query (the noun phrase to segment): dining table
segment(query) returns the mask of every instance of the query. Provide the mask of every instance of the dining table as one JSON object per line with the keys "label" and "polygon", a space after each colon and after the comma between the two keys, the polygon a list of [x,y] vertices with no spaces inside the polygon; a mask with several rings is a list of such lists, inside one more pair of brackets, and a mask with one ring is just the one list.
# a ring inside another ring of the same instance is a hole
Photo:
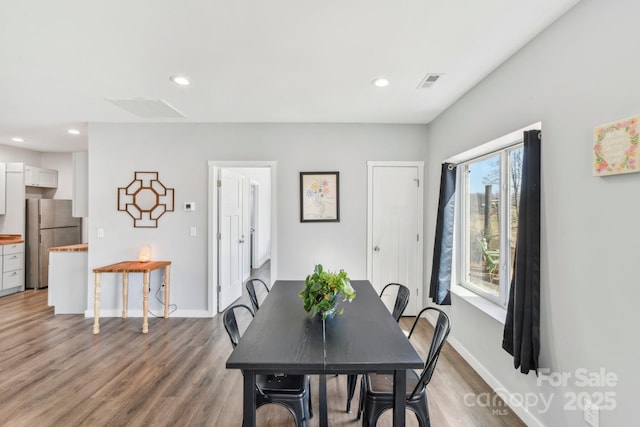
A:
{"label": "dining table", "polygon": [[227,369],[241,369],[243,376],[243,427],[254,427],[256,420],[256,407],[255,384],[257,374],[300,374],[319,375],[319,426],[324,427],[328,426],[326,375],[337,374],[394,373],[393,427],[405,426],[406,391],[406,369],[423,369],[424,363],[386,307],[368,280],[352,280],[351,284],[356,292],[356,298],[350,302],[340,302],[339,306],[344,312],[327,319],[311,315],[305,311],[299,293],[305,288],[304,280],[278,280],[274,284],[267,297],[226,362]]}

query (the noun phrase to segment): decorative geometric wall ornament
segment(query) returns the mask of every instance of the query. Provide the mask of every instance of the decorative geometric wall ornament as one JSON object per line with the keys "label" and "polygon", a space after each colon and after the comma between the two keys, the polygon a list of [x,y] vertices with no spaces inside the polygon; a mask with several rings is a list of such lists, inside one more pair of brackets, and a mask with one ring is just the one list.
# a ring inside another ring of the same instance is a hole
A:
{"label": "decorative geometric wall ornament", "polygon": [[174,212],[174,189],[165,187],[158,179],[158,172],[134,172],[134,180],[126,187],[122,188],[118,188],[118,210],[127,212],[134,220],[134,227],[143,228],[157,228],[158,219],[166,212]]}

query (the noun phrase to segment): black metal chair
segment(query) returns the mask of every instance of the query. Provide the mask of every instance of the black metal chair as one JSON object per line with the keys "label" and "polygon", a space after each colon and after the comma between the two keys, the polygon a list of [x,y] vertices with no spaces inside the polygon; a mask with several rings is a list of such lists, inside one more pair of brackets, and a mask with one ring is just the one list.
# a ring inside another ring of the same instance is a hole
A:
{"label": "black metal chair", "polygon": [[[426,388],[430,381],[434,371],[441,351],[451,328],[448,316],[440,309],[433,307],[426,307],[420,311],[414,322],[409,334],[410,339],[423,313],[432,310],[439,314],[434,329],[433,336],[424,368],[419,375],[413,370],[406,370],[407,379],[406,400],[407,408],[411,410],[416,414],[420,427],[429,427],[430,423]],[[363,377],[364,389],[360,406],[364,409],[363,420],[363,427],[375,426],[379,417],[383,411],[393,407],[393,373],[388,374],[368,374]]]}
{"label": "black metal chair", "polygon": [[[293,417],[296,427],[304,427],[307,421],[313,417],[310,394],[309,379],[308,375],[274,375],[256,374],[256,408],[269,403],[279,404],[287,409]],[[236,310],[244,311],[254,317],[253,311],[247,306],[242,304],[237,304],[225,309],[223,316],[223,323],[234,348],[239,344],[241,335],[236,316]]]}
{"label": "black metal chair", "polygon": [[[385,285],[380,294],[381,299],[385,295],[385,291],[390,288],[396,288],[397,290],[395,301],[392,313],[393,317],[398,323],[408,304],[410,296],[410,291],[406,286],[396,283],[390,283]],[[350,412],[351,408],[351,402],[353,398],[357,381],[357,374],[349,374],[347,377],[347,399],[346,412]]]}
{"label": "black metal chair", "polygon": [[404,312],[409,301],[410,296],[410,292],[408,288],[402,284],[394,283],[388,283],[382,290],[380,294],[381,299],[385,295],[385,291],[389,288],[397,287],[397,292],[394,307],[392,311],[392,315],[394,319],[398,322]]}
{"label": "black metal chair", "polygon": [[267,293],[269,293],[269,288],[263,280],[256,278],[250,279],[246,282],[246,288],[248,292],[249,298],[255,312],[257,312],[259,308],[259,304],[255,286],[254,282],[258,282],[262,284]]}

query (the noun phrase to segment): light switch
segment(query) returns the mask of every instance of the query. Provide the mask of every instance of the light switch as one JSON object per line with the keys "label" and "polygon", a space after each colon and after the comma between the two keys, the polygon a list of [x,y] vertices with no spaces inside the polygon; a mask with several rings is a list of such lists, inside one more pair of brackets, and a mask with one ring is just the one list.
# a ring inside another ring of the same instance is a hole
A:
{"label": "light switch", "polygon": [[104,229],[102,228],[98,228],[97,231],[97,237],[99,238],[103,238],[104,236]]}
{"label": "light switch", "polygon": [[197,235],[197,231],[196,226],[191,226],[190,229],[190,236],[195,237]]}

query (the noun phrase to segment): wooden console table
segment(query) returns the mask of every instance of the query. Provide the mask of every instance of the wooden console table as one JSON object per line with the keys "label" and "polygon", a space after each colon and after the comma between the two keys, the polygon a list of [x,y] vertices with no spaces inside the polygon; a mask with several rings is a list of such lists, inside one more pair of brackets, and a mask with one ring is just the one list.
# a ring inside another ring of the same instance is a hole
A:
{"label": "wooden console table", "polygon": [[168,318],[169,314],[169,287],[170,261],[150,261],[146,262],[132,261],[125,261],[93,269],[95,278],[94,317],[93,334],[99,334],[99,316],[101,289],[101,277],[102,273],[122,273],[122,285],[123,303],[122,318],[127,318],[127,312],[128,273],[143,273],[143,322],[142,333],[148,333],[148,312],[149,280],[150,272],[164,267],[164,318]]}

